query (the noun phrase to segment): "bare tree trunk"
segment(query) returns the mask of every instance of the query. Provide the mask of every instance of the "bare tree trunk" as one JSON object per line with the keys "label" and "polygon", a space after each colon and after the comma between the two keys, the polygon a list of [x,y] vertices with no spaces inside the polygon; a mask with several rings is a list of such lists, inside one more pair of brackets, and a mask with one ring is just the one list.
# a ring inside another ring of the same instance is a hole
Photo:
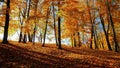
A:
{"label": "bare tree trunk", "polygon": [[27,37],[25,32],[23,39],[23,43],[26,43],[27,41]]}
{"label": "bare tree trunk", "polygon": [[40,41],[42,44],[42,33],[40,31]]}
{"label": "bare tree trunk", "polygon": [[58,40],[59,46],[58,44],[58,49],[62,49],[61,46],[61,19],[62,18],[58,17]]}
{"label": "bare tree trunk", "polygon": [[[27,18],[26,16],[27,19],[30,15],[30,8],[31,0],[26,0],[27,4],[26,2],[26,14]],[[32,37],[29,32],[27,32],[28,34],[28,41],[31,42],[32,42]]]}
{"label": "bare tree trunk", "polygon": [[22,42],[22,37],[23,35],[22,34],[23,22],[21,18],[21,12],[19,7],[19,13],[20,25],[20,33],[19,38],[19,42]]}
{"label": "bare tree trunk", "polygon": [[46,45],[45,44],[46,35],[48,23],[49,16],[51,9],[48,8],[47,11],[46,19],[47,17],[46,22],[46,23],[44,35],[43,42],[42,46]]}
{"label": "bare tree trunk", "polygon": [[73,37],[71,33],[71,42],[72,48],[74,46],[73,43]]}
{"label": "bare tree trunk", "polygon": [[54,28],[55,38],[56,44],[58,47],[58,43],[56,31],[56,26],[55,21],[56,23],[55,18],[55,12],[54,3],[52,1],[53,10],[53,14],[54,24]]}
{"label": "bare tree trunk", "polygon": [[95,49],[98,49],[98,43],[96,42],[98,42],[96,29],[95,28],[95,22],[94,24],[94,39]]}
{"label": "bare tree trunk", "polygon": [[[93,49],[92,47],[93,41],[93,37],[94,33],[93,35],[94,31],[94,25],[93,27],[94,20],[92,20],[92,18],[90,10],[88,10],[90,17],[90,21],[92,25],[91,26],[91,37],[90,48]],[[87,7],[90,8],[89,4],[89,0],[87,0]]]}
{"label": "bare tree trunk", "polygon": [[77,34],[78,34],[78,46],[81,46],[80,35],[79,31]]}
{"label": "bare tree trunk", "polygon": [[73,37],[74,35],[74,47],[78,46],[76,44],[76,38],[74,33]]}
{"label": "bare tree trunk", "polygon": [[107,33],[105,29],[104,21],[99,11],[99,14],[101,22],[105,36],[107,43],[109,51],[110,50],[112,50],[109,40],[108,34]]}
{"label": "bare tree trunk", "polygon": [[32,42],[32,36],[28,31],[28,38],[29,42]]}
{"label": "bare tree trunk", "polygon": [[35,44],[35,40],[36,30],[36,22],[35,25],[33,35],[33,41],[32,39],[33,45]]}
{"label": "bare tree trunk", "polygon": [[22,31],[20,31],[19,42],[22,42]]}
{"label": "bare tree trunk", "polygon": [[10,14],[9,16],[10,8],[10,0],[7,0],[7,7],[6,14],[6,18],[4,30],[4,34],[2,43],[5,44],[9,43],[8,42],[8,34],[9,22],[10,19],[9,18]]}
{"label": "bare tree trunk", "polygon": [[108,0],[106,0],[106,4],[108,11],[109,18],[111,26],[112,26],[113,35],[113,39],[115,44],[115,52],[118,52],[118,43],[116,39],[116,34],[115,30],[114,23],[112,19],[112,17],[109,4]]}
{"label": "bare tree trunk", "polygon": [[[62,49],[61,44],[61,18],[62,17],[58,16],[58,49]],[[60,11],[60,0],[59,0],[58,5],[58,11]]]}

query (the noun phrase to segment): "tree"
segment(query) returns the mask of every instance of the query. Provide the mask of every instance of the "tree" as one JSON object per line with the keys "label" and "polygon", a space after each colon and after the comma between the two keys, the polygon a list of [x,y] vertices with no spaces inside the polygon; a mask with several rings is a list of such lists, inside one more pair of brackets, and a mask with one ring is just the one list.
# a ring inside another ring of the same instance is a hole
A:
{"label": "tree", "polygon": [[45,44],[46,35],[48,24],[49,17],[51,9],[51,8],[48,7],[46,15],[46,24],[45,29],[43,42],[42,46],[46,45]]}
{"label": "tree", "polygon": [[118,51],[117,47],[118,49],[118,44],[116,38],[116,34],[114,24],[113,19],[111,14],[110,7],[108,0],[106,0],[106,4],[108,11],[109,18],[112,28],[113,33],[113,37],[115,45],[115,49],[116,53]]}
{"label": "tree", "polygon": [[9,43],[8,42],[8,30],[9,26],[10,14],[9,16],[10,10],[10,0],[7,0],[7,5],[6,14],[6,18],[4,30],[4,34],[2,43],[5,44]]}

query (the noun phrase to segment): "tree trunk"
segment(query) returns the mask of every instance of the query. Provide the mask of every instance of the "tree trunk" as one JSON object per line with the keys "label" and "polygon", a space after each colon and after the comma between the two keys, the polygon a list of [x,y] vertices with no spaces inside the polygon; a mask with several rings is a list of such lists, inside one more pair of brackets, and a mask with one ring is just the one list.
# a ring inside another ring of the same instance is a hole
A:
{"label": "tree trunk", "polygon": [[36,22],[35,25],[33,35],[33,41],[32,39],[33,45],[35,44],[35,40],[36,30]]}
{"label": "tree trunk", "polygon": [[74,47],[78,46],[76,44],[76,38],[74,33]]}
{"label": "tree trunk", "polygon": [[70,39],[72,47],[74,47],[73,42],[73,37],[71,33],[71,39]]}
{"label": "tree trunk", "polygon": [[19,42],[19,43],[22,42],[22,31],[20,31]]}
{"label": "tree trunk", "polygon": [[59,15],[58,20],[58,49],[62,49],[61,44],[61,19]]}
{"label": "tree trunk", "polygon": [[27,41],[26,33],[25,32],[23,39],[23,43],[26,43]]}
{"label": "tree trunk", "polygon": [[42,33],[40,31],[40,41],[42,44]]}
{"label": "tree trunk", "polygon": [[94,31],[94,41],[95,49],[98,49],[98,43],[96,42],[98,42],[96,29],[95,28],[95,22],[94,25],[94,29],[93,27]]}
{"label": "tree trunk", "polygon": [[32,36],[28,31],[28,38],[29,42],[32,42]]}
{"label": "tree trunk", "polygon": [[113,38],[115,45],[115,52],[118,52],[118,43],[116,39],[116,34],[115,30],[114,23],[112,19],[112,17],[109,4],[108,0],[106,0],[106,4],[108,11],[109,18],[112,28],[113,34]]}
{"label": "tree trunk", "polygon": [[53,9],[53,13],[54,25],[54,31],[56,44],[58,47],[58,42],[57,38],[56,29],[55,18],[55,12],[54,3],[52,2]]}
{"label": "tree trunk", "polygon": [[[93,23],[94,25],[94,18],[92,21],[92,18],[90,10],[88,10],[90,17],[90,21],[92,25],[91,26],[91,37],[90,48],[93,49],[92,46],[93,42],[93,38],[94,28]],[[89,4],[89,0],[87,0],[87,7],[90,8]]]}
{"label": "tree trunk", "polygon": [[42,47],[43,46],[45,45],[46,34],[47,30],[48,22],[50,11],[51,9],[48,8],[47,11],[46,19],[47,17],[46,22],[46,23],[44,35]]}
{"label": "tree trunk", "polygon": [[81,46],[80,35],[79,31],[78,34],[78,46]]}
{"label": "tree trunk", "polygon": [[109,38],[107,32],[106,33],[104,22],[102,17],[99,11],[99,14],[102,26],[105,36],[107,43],[109,51],[110,50],[112,50],[109,40]]}
{"label": "tree trunk", "polygon": [[4,34],[2,43],[5,44],[9,43],[8,42],[8,34],[9,22],[9,18],[10,6],[10,0],[7,0],[7,7],[6,14],[6,18],[4,30]]}
{"label": "tree trunk", "polygon": [[94,34],[93,27],[94,27],[92,22],[91,33],[91,37],[90,48],[93,49],[92,47],[93,41],[93,32]]}

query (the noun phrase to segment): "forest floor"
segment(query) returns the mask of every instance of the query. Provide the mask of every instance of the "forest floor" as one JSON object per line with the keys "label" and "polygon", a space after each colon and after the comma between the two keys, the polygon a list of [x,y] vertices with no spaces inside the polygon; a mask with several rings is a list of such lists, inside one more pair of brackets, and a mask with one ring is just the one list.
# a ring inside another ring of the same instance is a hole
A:
{"label": "forest floor", "polygon": [[24,43],[20,43],[14,42],[16,43],[11,42],[11,43],[7,45],[3,44],[0,43],[0,68],[120,68],[120,53],[112,52],[113,51],[98,50],[94,50],[86,48],[81,47],[79,48],[73,48],[69,46],[63,46],[63,49],[61,50],[57,49],[55,45],[51,44],[46,44],[45,47],[41,47],[41,45],[37,43],[36,45],[32,45],[32,43],[22,44]]}

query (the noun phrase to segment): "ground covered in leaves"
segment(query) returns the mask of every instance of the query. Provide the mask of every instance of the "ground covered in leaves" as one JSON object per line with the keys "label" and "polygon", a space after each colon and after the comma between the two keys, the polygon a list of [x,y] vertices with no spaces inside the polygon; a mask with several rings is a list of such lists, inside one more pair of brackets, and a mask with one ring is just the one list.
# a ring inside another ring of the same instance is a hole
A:
{"label": "ground covered in leaves", "polygon": [[41,45],[39,44],[33,45],[30,43],[25,44],[15,42],[17,43],[11,43],[9,44],[10,45],[0,44],[0,68],[89,68],[87,67],[92,68],[120,68],[120,53],[116,53],[111,51],[95,50],[93,50],[81,47],[79,48],[74,48],[66,46],[65,47],[64,45],[62,50],[57,49],[55,45],[51,44],[46,44],[45,47],[41,47]]}

